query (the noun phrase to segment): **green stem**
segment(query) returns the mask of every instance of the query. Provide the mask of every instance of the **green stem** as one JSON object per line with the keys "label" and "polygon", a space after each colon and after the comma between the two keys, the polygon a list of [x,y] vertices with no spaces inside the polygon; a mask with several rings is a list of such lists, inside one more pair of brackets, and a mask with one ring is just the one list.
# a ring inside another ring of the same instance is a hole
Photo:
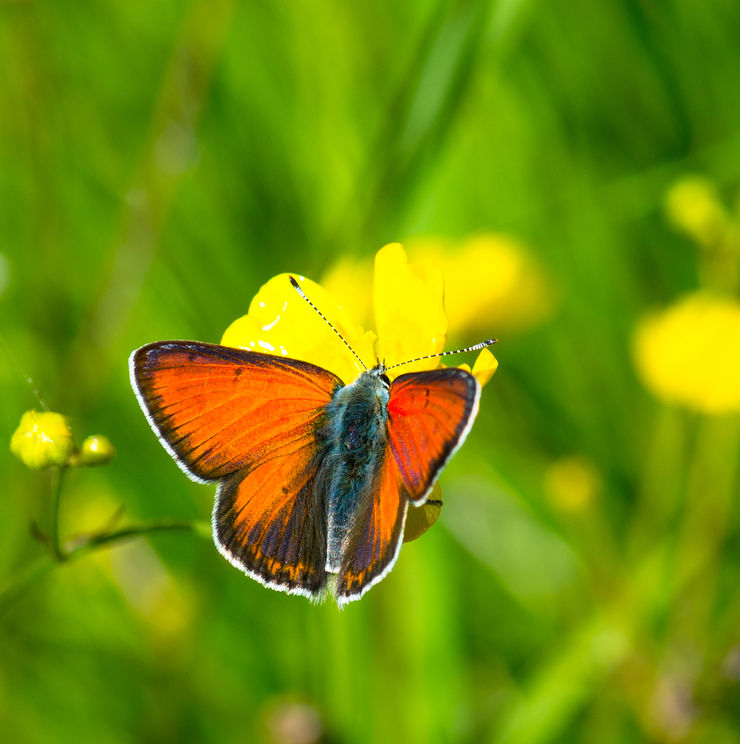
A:
{"label": "green stem", "polygon": [[[205,535],[210,533],[206,525],[199,522],[187,522],[166,520],[128,527],[112,532],[104,532],[78,537],[66,551],[59,542],[55,519],[52,535],[52,544],[55,559],[42,561],[23,573],[0,591],[0,612],[7,608],[12,601],[32,585],[59,566],[117,542],[157,532],[182,531]],[[58,509],[58,488],[55,492],[55,516]]]}
{"label": "green stem", "polygon": [[194,522],[164,520],[125,528],[112,532],[97,533],[80,538],[78,543],[67,553],[67,558],[75,558],[115,542],[156,532],[177,531],[200,532],[200,526]]}
{"label": "green stem", "polygon": [[51,545],[52,551],[55,561],[59,562],[63,562],[67,557],[61,546],[59,535],[59,516],[61,496],[64,474],[66,471],[66,467],[57,467],[54,469],[53,482],[51,528]]}

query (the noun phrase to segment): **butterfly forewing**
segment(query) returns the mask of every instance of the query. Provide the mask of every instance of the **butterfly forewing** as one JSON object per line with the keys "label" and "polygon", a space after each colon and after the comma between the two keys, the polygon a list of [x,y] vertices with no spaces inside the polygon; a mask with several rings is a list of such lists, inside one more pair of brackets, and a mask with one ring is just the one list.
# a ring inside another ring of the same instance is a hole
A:
{"label": "butterfly forewing", "polygon": [[235,565],[263,583],[281,590],[313,597],[321,595],[325,582],[326,512],[323,494],[314,481],[322,446],[320,434],[326,407],[342,381],[329,372],[305,362],[196,342],[161,342],[142,347],[131,356],[131,379],[145,415],[166,448],[189,477],[201,481],[221,480],[214,510],[214,537],[221,552]]}
{"label": "butterfly forewing", "polygon": [[189,476],[198,481],[218,480],[238,470],[243,470],[282,449],[289,451],[296,441],[312,433],[335,389],[343,383],[332,373],[305,362],[226,347],[194,342],[161,342],[142,347],[133,354],[131,360],[132,381],[143,410],[164,445]]}
{"label": "butterfly forewing", "polygon": [[426,499],[441,469],[464,440],[476,415],[480,394],[480,385],[472,375],[462,369],[451,368],[400,375],[391,385],[388,406],[388,444],[412,502],[419,503]]}

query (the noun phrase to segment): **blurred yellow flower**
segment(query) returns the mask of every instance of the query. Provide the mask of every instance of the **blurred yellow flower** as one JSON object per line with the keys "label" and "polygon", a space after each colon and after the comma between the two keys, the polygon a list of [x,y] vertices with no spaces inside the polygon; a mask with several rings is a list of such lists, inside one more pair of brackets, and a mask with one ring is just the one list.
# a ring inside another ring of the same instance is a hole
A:
{"label": "blurred yellow flower", "polygon": [[[372,290],[370,276],[362,286],[353,287],[354,292],[372,298],[377,334],[363,329],[334,295],[315,282],[300,276],[300,284],[312,302],[340,332],[369,369],[380,360],[388,367],[420,356],[442,352],[445,343],[448,323],[443,304],[444,287],[441,273],[429,262],[409,264],[402,245],[395,243],[384,247],[376,254]],[[334,372],[346,383],[352,382],[364,368],[337,338],[333,331],[317,317],[315,312],[291,287],[286,273],[267,281],[252,301],[247,314],[230,325],[220,341],[224,345],[284,355],[310,362]],[[483,349],[472,370],[481,384],[485,384],[496,370],[497,362],[489,350]],[[389,373],[390,377],[408,372],[436,368],[441,363],[437,357],[405,365]]]}
{"label": "blurred yellow flower", "polygon": [[73,450],[72,434],[67,418],[60,414],[51,412],[39,412],[31,410],[23,414],[19,426],[11,437],[10,450],[30,469],[42,469],[53,466],[62,466],[67,465]]}
{"label": "blurred yellow flower", "polygon": [[720,413],[740,410],[740,304],[736,300],[704,292],[695,292],[655,315],[645,319],[637,326],[633,341],[633,353],[639,375],[648,389],[665,402],[680,404],[704,413]]}
{"label": "blurred yellow flower", "polygon": [[666,194],[665,205],[667,218],[675,227],[686,234],[702,246],[712,245],[722,238],[728,223],[728,216],[719,198],[713,183],[699,176],[687,176],[675,182]]}
{"label": "blurred yellow flower", "polygon": [[409,244],[414,255],[423,255],[440,267],[445,279],[445,307],[451,325],[455,328],[482,330],[494,324],[498,332],[523,330],[537,324],[552,311],[554,296],[552,288],[545,273],[521,243],[507,236],[483,232],[458,242],[435,239],[418,239]]}
{"label": "blurred yellow flower", "polygon": [[552,504],[563,511],[570,512],[582,511],[593,503],[598,496],[601,486],[601,478],[598,471],[592,462],[583,456],[573,455],[561,458],[551,463],[547,468],[544,475],[544,490],[547,497]]}
{"label": "blurred yellow flower", "polygon": [[[551,312],[554,302],[554,294],[551,284],[543,270],[520,243],[506,236],[484,233],[458,241],[434,237],[415,239],[407,242],[408,251],[413,257],[439,269],[444,279],[444,307],[450,326],[459,334],[461,330],[485,332],[495,325],[496,332],[523,330],[540,322]],[[371,269],[369,260],[343,257],[322,278],[322,285],[339,298],[356,317],[366,322],[372,309],[367,291]]]}

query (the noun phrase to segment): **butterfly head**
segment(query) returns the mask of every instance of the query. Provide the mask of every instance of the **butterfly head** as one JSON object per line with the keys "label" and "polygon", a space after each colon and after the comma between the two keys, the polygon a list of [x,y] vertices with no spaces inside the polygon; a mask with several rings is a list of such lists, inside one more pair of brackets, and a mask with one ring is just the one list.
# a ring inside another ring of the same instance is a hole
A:
{"label": "butterfly head", "polygon": [[386,367],[384,362],[379,362],[375,367],[369,370],[369,374],[380,381],[384,387],[389,388],[391,382],[389,378],[386,374]]}

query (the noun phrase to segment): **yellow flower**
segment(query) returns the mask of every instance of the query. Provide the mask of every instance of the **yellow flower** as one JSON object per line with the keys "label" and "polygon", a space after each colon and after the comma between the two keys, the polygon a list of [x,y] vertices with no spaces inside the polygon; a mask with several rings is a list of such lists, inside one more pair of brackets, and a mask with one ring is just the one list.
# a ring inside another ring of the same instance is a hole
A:
{"label": "yellow flower", "polygon": [[633,353],[638,372],[645,385],[657,396],[666,402],[681,404],[698,411],[708,413],[720,413],[740,410],[740,304],[736,300],[702,292],[695,292],[659,313],[642,321],[636,330],[633,341]]}
{"label": "yellow flower", "polygon": [[67,464],[73,449],[72,434],[67,418],[58,413],[30,410],[23,414],[19,426],[11,437],[10,450],[30,469],[42,469],[53,466],[63,466]]}
{"label": "yellow flower", "polygon": [[714,186],[710,181],[698,176],[689,176],[676,181],[671,187],[666,195],[665,206],[667,218],[674,226],[685,233],[703,247],[712,245],[721,239],[728,225],[728,217]]}
{"label": "yellow flower", "polygon": [[[506,236],[484,233],[456,241],[439,238],[419,238],[406,243],[410,254],[439,269],[444,277],[444,307],[450,326],[458,335],[462,331],[488,332],[494,326],[497,333],[523,330],[537,324],[551,312],[554,302],[554,293],[546,274],[520,243]],[[371,269],[369,260],[344,257],[338,261],[322,279],[322,285],[340,299],[360,322],[368,322],[371,306],[367,290]]]}
{"label": "yellow flower", "polygon": [[[402,246],[396,243],[385,246],[376,254],[372,294],[369,280],[356,290],[373,298],[377,334],[363,329],[341,302],[319,284],[298,276],[301,286],[311,301],[342,335],[369,369],[381,361],[388,367],[420,356],[442,352],[445,343],[448,323],[443,304],[444,285],[441,273],[427,261],[409,265]],[[224,345],[283,355],[313,363],[335,373],[346,383],[352,382],[363,369],[362,365],[290,285],[287,274],[282,274],[268,281],[251,301],[248,314],[230,325],[220,341]],[[486,348],[480,354],[472,370],[482,385],[489,380],[498,365],[494,357]],[[438,357],[404,365],[388,373],[390,377],[408,372],[436,368],[441,364]]]}
{"label": "yellow flower", "polygon": [[[232,323],[221,338],[222,345],[282,355],[312,363],[334,372],[346,383],[354,381],[364,367],[372,368],[381,360],[387,367],[444,350],[448,321],[444,306],[444,284],[441,272],[427,260],[409,265],[403,246],[394,242],[376,253],[373,278],[369,267],[360,262],[343,260],[331,283],[332,289],[339,288],[342,301],[324,287],[304,277],[297,277],[302,289],[310,300],[341,334],[362,360],[358,360],[291,285],[288,274],[281,274],[268,281],[252,300],[247,314]],[[440,489],[436,486],[430,500],[420,508],[410,510],[404,534],[404,541],[416,539],[434,523],[441,512]],[[482,349],[471,371],[484,386],[497,370],[498,362],[488,349]],[[403,373],[433,369],[441,365],[439,356],[403,365],[388,373],[391,378]],[[377,333],[364,330],[361,324],[366,322],[373,307]],[[469,371],[469,365],[460,365]]]}

